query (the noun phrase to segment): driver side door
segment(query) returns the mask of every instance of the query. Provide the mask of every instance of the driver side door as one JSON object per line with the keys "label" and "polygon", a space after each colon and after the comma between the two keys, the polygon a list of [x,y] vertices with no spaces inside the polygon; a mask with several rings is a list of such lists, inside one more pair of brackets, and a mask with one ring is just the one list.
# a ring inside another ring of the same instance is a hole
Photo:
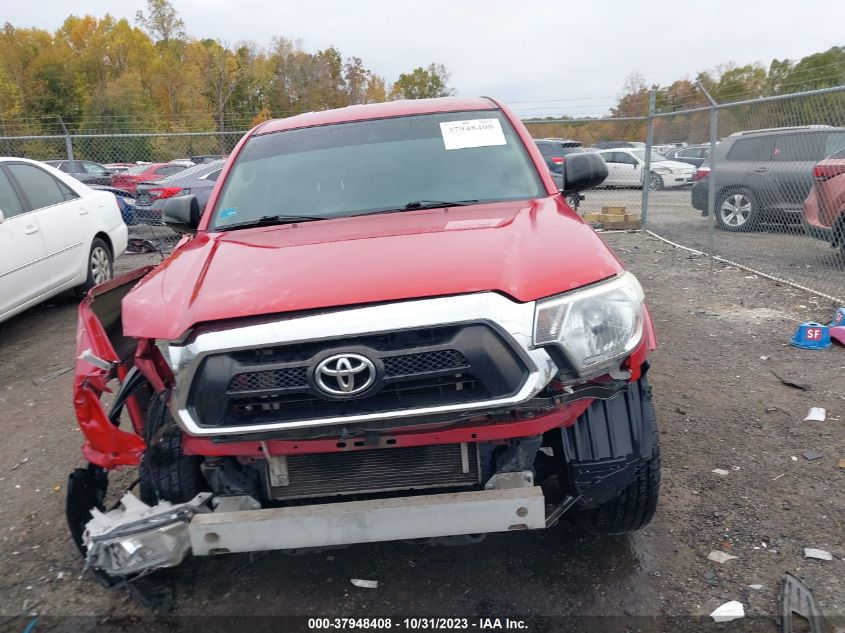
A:
{"label": "driver side door", "polygon": [[0,225],[0,308],[0,321],[10,316],[12,312],[35,299],[49,290],[50,284],[45,240],[37,215],[33,210],[29,208],[10,178],[5,168],[0,164],[0,211],[4,215]]}

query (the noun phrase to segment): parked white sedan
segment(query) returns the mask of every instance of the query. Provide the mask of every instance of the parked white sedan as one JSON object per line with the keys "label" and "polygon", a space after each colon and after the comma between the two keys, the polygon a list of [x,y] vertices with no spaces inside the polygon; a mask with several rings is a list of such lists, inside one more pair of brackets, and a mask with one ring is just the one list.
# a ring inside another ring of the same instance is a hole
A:
{"label": "parked white sedan", "polygon": [[62,291],[73,289],[80,293],[112,277],[114,258],[122,254],[127,246],[127,230],[113,193],[93,190],[70,176],[42,163],[21,158],[0,158],[0,322]]}
{"label": "parked white sedan", "polygon": [[609,186],[634,187],[642,187],[644,180],[648,184],[648,188],[652,191],[670,187],[675,187],[692,184],[696,168],[690,164],[677,161],[669,160],[656,152],[652,152],[650,168],[648,176],[644,179],[645,149],[618,148],[602,150],[598,153],[604,158],[608,168],[608,176],[602,185]]}

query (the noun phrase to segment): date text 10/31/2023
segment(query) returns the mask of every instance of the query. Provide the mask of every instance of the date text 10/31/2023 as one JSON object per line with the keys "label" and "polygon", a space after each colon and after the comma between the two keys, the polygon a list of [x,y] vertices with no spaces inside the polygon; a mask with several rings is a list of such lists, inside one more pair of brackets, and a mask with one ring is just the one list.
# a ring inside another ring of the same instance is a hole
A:
{"label": "date text 10/31/2023", "polygon": [[414,617],[401,619],[385,618],[308,618],[308,626],[309,630],[388,630],[392,629],[403,630],[511,630],[527,630],[527,625],[523,620],[508,618],[455,618]]}

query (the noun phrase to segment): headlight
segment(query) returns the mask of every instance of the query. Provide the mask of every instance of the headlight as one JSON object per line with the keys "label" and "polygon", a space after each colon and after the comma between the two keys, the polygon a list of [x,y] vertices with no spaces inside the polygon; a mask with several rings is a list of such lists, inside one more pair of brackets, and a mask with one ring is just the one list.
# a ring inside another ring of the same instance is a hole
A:
{"label": "headlight", "polygon": [[656,173],[663,174],[668,174],[672,173],[672,170],[668,168],[664,167],[652,167],[652,171]]}
{"label": "headlight", "polygon": [[627,272],[611,280],[591,287],[542,300],[537,303],[534,328],[534,345],[558,345],[579,375],[591,374],[595,375],[601,371],[611,369],[614,363],[629,354],[641,340],[643,328],[643,291],[635,276]]}

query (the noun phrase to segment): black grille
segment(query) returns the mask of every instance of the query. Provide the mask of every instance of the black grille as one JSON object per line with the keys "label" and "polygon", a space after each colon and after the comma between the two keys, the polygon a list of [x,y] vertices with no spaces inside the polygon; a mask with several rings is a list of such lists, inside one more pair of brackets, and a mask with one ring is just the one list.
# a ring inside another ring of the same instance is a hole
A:
{"label": "black grille", "polygon": [[[293,422],[301,420],[371,414],[477,402],[507,396],[517,392],[529,374],[517,351],[500,335],[485,323],[404,331],[338,340],[328,340],[244,350],[207,357],[196,373],[188,403],[200,426],[212,427]],[[376,384],[368,391],[349,399],[332,398],[315,387],[308,375],[324,358],[339,353],[357,353],[371,359],[377,368]]]}
{"label": "black grille", "polygon": [[386,377],[405,376],[459,369],[470,367],[469,363],[461,352],[451,349],[387,357],[383,359]]}
{"label": "black grille", "polygon": [[474,487],[479,483],[479,474],[477,450],[474,444],[450,444],[444,445],[398,448],[390,448],[307,455],[291,455],[286,458],[290,485],[269,487],[272,499],[296,499],[431,488]]}
{"label": "black grille", "polygon": [[228,387],[230,393],[294,388],[307,386],[307,367],[293,367],[274,370],[266,370],[236,374],[231,380]]}

